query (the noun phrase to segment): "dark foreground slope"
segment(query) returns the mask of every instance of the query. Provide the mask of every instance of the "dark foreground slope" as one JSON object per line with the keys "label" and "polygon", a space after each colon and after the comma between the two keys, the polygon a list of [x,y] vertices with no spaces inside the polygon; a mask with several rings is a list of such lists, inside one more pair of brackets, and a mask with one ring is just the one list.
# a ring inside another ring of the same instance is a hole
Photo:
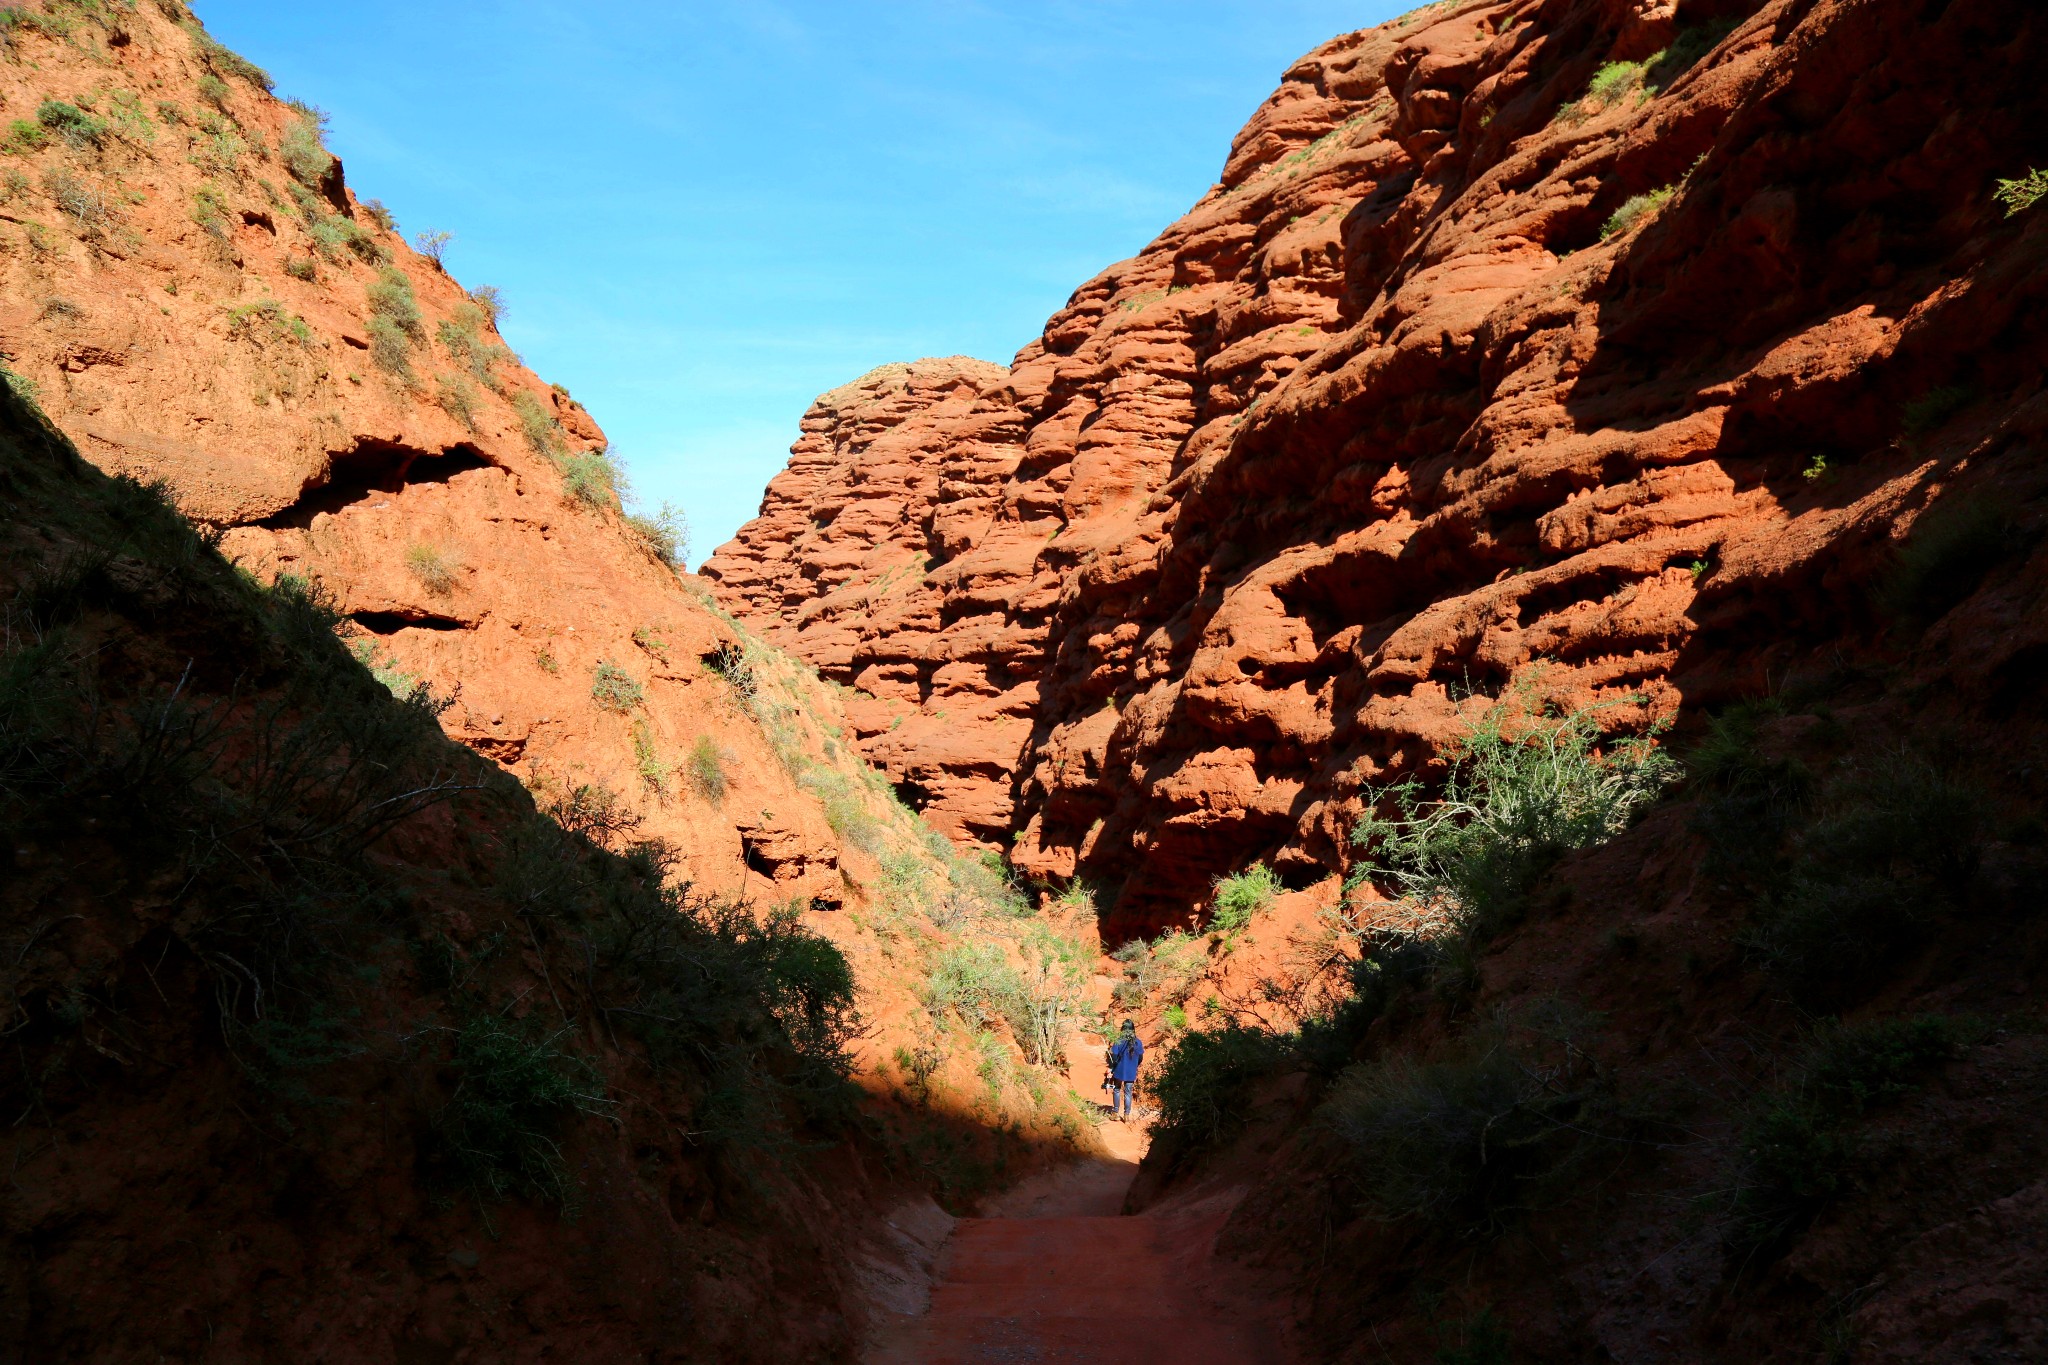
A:
{"label": "dark foreground slope", "polygon": [[630,816],[587,788],[547,815],[497,767],[442,737],[430,692],[394,698],[335,639],[333,609],[292,579],[266,590],[229,565],[151,490],[91,470],[40,417],[0,389],[0,848],[0,1008],[5,1010],[0,1147],[0,1361],[122,1361],[797,1360],[843,1355],[853,1330],[841,1315],[847,1223],[861,1207],[863,1137],[838,1053],[850,996],[844,959],[788,919],[758,923],[663,888],[668,850],[635,840]]}

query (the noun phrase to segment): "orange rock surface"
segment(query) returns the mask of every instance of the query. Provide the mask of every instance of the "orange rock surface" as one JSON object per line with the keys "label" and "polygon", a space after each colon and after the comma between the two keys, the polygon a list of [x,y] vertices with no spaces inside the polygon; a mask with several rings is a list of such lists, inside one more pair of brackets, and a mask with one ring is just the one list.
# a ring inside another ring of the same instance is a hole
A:
{"label": "orange rock surface", "polygon": [[[2039,96],[2018,57],[2039,16],[1994,0],[1955,5],[1909,42],[1893,9],[1839,0],[1751,2],[1442,3],[1324,45],[1297,63],[1235,141],[1218,184],[1143,252],[1087,281],[1000,379],[929,361],[822,399],[762,513],[706,566],[724,603],[869,697],[851,709],[866,751],[956,837],[1012,849],[1025,872],[1120,887],[1112,938],[1177,920],[1220,873],[1265,856],[1301,886],[1339,866],[1363,788],[1425,770],[1461,731],[1461,696],[1525,686],[1626,729],[1780,679],[1798,643],[1861,610],[1832,596],[1842,566],[1881,557],[1947,481],[2039,423],[2022,398],[2041,351],[2023,319],[2039,288],[2041,226],[1994,203],[1994,181],[2017,175]],[[1998,416],[1947,401],[1949,393],[2002,397]]]}
{"label": "orange rock surface", "polygon": [[[223,549],[265,580],[284,572],[318,580],[359,628],[359,646],[400,682],[416,678],[458,701],[444,720],[451,734],[544,791],[597,783],[623,795],[644,819],[640,833],[676,843],[697,886],[830,909],[843,899],[837,845],[813,797],[799,789],[702,661],[737,638],[626,523],[609,493],[578,499],[563,467],[607,449],[603,433],[583,408],[524,369],[464,287],[381,223],[346,184],[341,165],[292,148],[309,122],[153,4],[106,23],[74,20],[68,34],[12,30],[19,60],[0,64],[0,102],[24,112],[61,99],[104,125],[95,138],[46,134],[42,148],[17,147],[0,233],[0,347],[49,415],[101,469],[168,481],[186,513],[223,531]],[[402,337],[403,373],[379,367],[373,348],[384,271],[400,277],[419,319]],[[708,744],[728,782],[715,799],[692,787],[685,760]],[[601,664],[620,669],[643,696],[620,709],[592,695]]]}

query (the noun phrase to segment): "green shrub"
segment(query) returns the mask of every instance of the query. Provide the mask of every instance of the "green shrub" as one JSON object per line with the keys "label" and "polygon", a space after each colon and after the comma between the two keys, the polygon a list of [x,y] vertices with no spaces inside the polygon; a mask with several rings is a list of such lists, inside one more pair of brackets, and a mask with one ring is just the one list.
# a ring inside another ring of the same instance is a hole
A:
{"label": "green shrub", "polygon": [[1667,186],[1656,190],[1634,196],[1617,209],[1602,227],[1601,239],[1605,241],[1630,231],[1646,218],[1662,210],[1676,194],[1676,186]]}
{"label": "green shrub", "polygon": [[1243,1126],[1254,1085],[1279,1071],[1291,1059],[1287,1041],[1280,1036],[1231,1022],[1215,1030],[1197,1030],[1186,1033],[1169,1053],[1149,1088],[1160,1109],[1158,1130],[1189,1146],[1211,1145],[1229,1139]]}
{"label": "green shrub", "polygon": [[1652,93],[1661,93],[1720,44],[1736,28],[1734,19],[1720,19],[1681,27],[1668,49],[1649,58],[1645,64],[1644,85]]}
{"label": "green shrub", "polygon": [[1115,950],[1110,956],[1124,967],[1124,979],[1117,983],[1112,995],[1113,1003],[1124,1009],[1138,1008],[1157,991],[1168,1004],[1180,1004],[1206,967],[1208,959],[1199,940],[1177,930],[1168,930],[1154,940],[1134,939]]}
{"label": "green shrub", "polygon": [[203,62],[219,75],[241,79],[267,94],[274,92],[274,82],[266,71],[225,46],[202,29],[195,20],[183,24]]}
{"label": "green shrub", "polygon": [[480,1198],[530,1197],[568,1206],[573,1193],[556,1139],[564,1119],[576,1113],[607,1117],[611,1109],[595,1067],[587,1060],[564,1051],[559,1045],[568,1032],[550,1037],[535,1037],[497,1016],[480,1015],[467,1022],[457,1033],[453,1055],[459,1082],[436,1122],[437,1134],[455,1170]]}
{"label": "green shrub", "polygon": [[1708,841],[1708,873],[1753,890],[1765,889],[1782,878],[1782,844],[1810,801],[1814,782],[1810,774],[1796,759],[1768,755],[1762,748],[1760,731],[1764,719],[1782,709],[1769,702],[1739,704],[1710,719],[1707,735],[1687,758],[1691,777],[1704,794],[1691,826]]}
{"label": "green shrub", "polygon": [[316,259],[310,257],[288,257],[283,268],[289,277],[305,282],[315,282],[319,276]]}
{"label": "green shrub", "polygon": [[1440,797],[1424,802],[1417,782],[1367,793],[1373,807],[1391,801],[1401,813],[1391,820],[1371,811],[1353,830],[1352,842],[1368,856],[1352,877],[1379,882],[1459,938],[1478,941],[1518,918],[1541,877],[1567,852],[1599,846],[1619,833],[1677,777],[1677,765],[1647,738],[1614,741],[1603,755],[1594,711],[1530,720],[1524,733],[1511,738],[1506,729],[1513,709],[1503,702],[1492,707],[1448,755],[1448,771]]}
{"label": "green shrub", "polygon": [[472,434],[478,430],[477,419],[479,396],[474,385],[460,378],[443,375],[436,378],[436,400],[438,405]]}
{"label": "green shrub", "polygon": [[2044,196],[2048,196],[2048,170],[2031,169],[2018,179],[1998,180],[1995,195],[1996,200],[2004,209],[2007,217],[2013,217],[2034,207]]}
{"label": "green shrub", "polygon": [[324,136],[327,121],[325,113],[309,109],[306,114],[287,127],[280,139],[279,154],[288,174],[305,186],[317,186],[331,171],[335,158],[325,145]]}
{"label": "green shrub", "polygon": [[1566,1045],[1547,1059],[1531,1048],[1511,1044],[1505,1035],[1481,1033],[1437,1059],[1418,1063],[1403,1056],[1353,1067],[1340,1077],[1321,1110],[1322,1120],[1348,1145],[1362,1201],[1374,1215],[1388,1220],[1413,1219],[1461,1235],[1499,1232],[1512,1212],[1527,1205],[1536,1183],[1562,1163],[1573,1147],[1593,1096],[1585,1055]]}
{"label": "green shrub", "polygon": [[985,1028],[1002,1019],[1020,984],[1015,970],[995,943],[986,941],[963,941],[944,948],[933,957],[929,971],[916,990],[920,1002],[936,1018],[950,1014],[977,1028]]}
{"label": "green shrub", "polygon": [[1810,1005],[1829,1005],[1852,999],[1872,988],[1896,957],[1924,941],[1938,915],[1967,895],[1975,877],[1987,813],[1985,799],[1973,783],[1908,751],[1897,751],[1869,763],[1844,766],[1826,786],[1804,828],[1794,836],[1785,870],[1739,938],[1755,960]]}
{"label": "green shrub", "polygon": [[83,236],[90,237],[113,225],[115,217],[112,202],[104,191],[66,170],[52,170],[44,174],[43,185],[55,206],[75,223]]}
{"label": "green shrub", "polygon": [[202,73],[198,78],[195,85],[196,92],[203,101],[225,111],[230,93],[230,89],[224,80],[211,73]]}
{"label": "green shrub", "polygon": [[391,210],[378,199],[362,200],[358,207],[378,231],[387,232],[394,232],[397,228],[395,217]]}
{"label": "green shrub", "polygon": [[423,256],[432,261],[436,267],[445,271],[445,253],[447,246],[453,241],[453,234],[445,231],[426,230],[416,234],[414,241],[415,249]]}
{"label": "green shrub", "polygon": [[469,291],[468,298],[479,310],[490,327],[497,329],[507,310],[502,292],[499,288],[489,285],[479,285]]}
{"label": "green shrub", "polygon": [[1082,945],[1037,924],[1019,944],[1023,962],[1004,1009],[1014,1035],[1032,1063],[1042,1067],[1056,1067],[1063,1059],[1063,1044],[1068,1029],[1081,1021],[1086,1012],[1087,955]]}
{"label": "green shrub", "polygon": [[70,103],[54,99],[46,99],[38,106],[36,118],[39,125],[75,149],[101,146],[106,136],[106,124]]}
{"label": "green shrub", "polygon": [[1748,1256],[1775,1252],[1856,1183],[1863,1150],[1855,1123],[1875,1108],[1911,1092],[1975,1035],[1970,1024],[1935,1015],[1852,1025],[1824,1024],[1808,1047],[1791,1083],[1760,1096],[1742,1133],[1729,1236],[1731,1246]]}
{"label": "green shrub", "polygon": [[664,502],[656,514],[634,513],[626,518],[628,525],[648,551],[671,569],[681,570],[686,567],[690,546],[690,528],[685,512],[673,503]]}
{"label": "green shrub", "polygon": [[1993,501],[1983,500],[1940,504],[1917,519],[1880,589],[1880,601],[1892,615],[1910,621],[1935,621],[1971,596],[1989,573],[2001,563],[2027,550],[2034,538]]}
{"label": "green shrub", "polygon": [[400,327],[387,318],[373,316],[367,326],[372,361],[381,369],[393,374],[404,375],[411,373],[411,349],[409,339]]}
{"label": "green shrub", "polygon": [[660,758],[651,729],[644,719],[635,721],[632,732],[636,771],[645,787],[657,793],[665,791],[669,770],[667,766]]}
{"label": "green shrub", "polygon": [[444,596],[452,593],[457,583],[459,566],[456,561],[436,547],[423,543],[415,543],[408,548],[405,555],[405,563],[409,572],[431,593]]}
{"label": "green shrub", "polygon": [[410,340],[423,338],[422,319],[410,280],[397,268],[387,267],[379,272],[378,279],[367,288],[367,299],[373,317],[384,319],[396,327]]}
{"label": "green shrub", "polygon": [[1233,938],[1247,927],[1255,915],[1267,909],[1284,886],[1270,867],[1263,863],[1256,863],[1244,871],[1219,878],[1214,882],[1215,904],[1210,923],[1210,931]]}
{"label": "green shrub", "polygon": [[1589,84],[1586,97],[1604,106],[1611,105],[1637,88],[1643,79],[1646,64],[1624,61],[1604,63],[1596,72]]}
{"label": "green shrub", "polygon": [[260,344],[290,342],[302,346],[311,344],[312,334],[304,320],[293,314],[275,299],[265,298],[229,309],[227,314],[229,329],[234,335],[256,341]]}
{"label": "green shrub", "polygon": [[606,449],[563,457],[560,461],[565,492],[575,501],[585,506],[602,510],[615,507],[619,503],[620,470]]}
{"label": "green shrub", "polygon": [[728,780],[721,751],[709,736],[700,736],[691,749],[687,761],[687,773],[692,789],[713,805],[721,803],[728,791]]}
{"label": "green shrub", "polygon": [[602,708],[621,714],[627,714],[642,704],[644,693],[643,687],[621,668],[609,661],[601,661],[596,665],[591,695]]}
{"label": "green shrub", "polygon": [[522,389],[513,395],[511,402],[520,424],[523,435],[534,454],[558,463],[566,453],[566,444],[559,424],[538,398],[529,391]]}

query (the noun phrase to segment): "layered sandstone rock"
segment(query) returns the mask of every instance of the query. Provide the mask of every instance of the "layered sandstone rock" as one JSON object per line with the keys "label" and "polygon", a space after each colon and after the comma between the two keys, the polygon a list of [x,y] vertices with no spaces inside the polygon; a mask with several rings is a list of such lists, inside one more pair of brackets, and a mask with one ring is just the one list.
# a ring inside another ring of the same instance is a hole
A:
{"label": "layered sandstone rock", "polygon": [[[2014,175],[2043,99],[2022,54],[2040,18],[2005,0],[1961,0],[1918,17],[1853,0],[1521,0],[1439,4],[1326,45],[1299,62],[1234,143],[1219,185],[1142,253],[1085,283],[999,383],[889,394],[890,448],[835,443],[829,475],[805,446],[763,513],[706,567],[726,602],[873,699],[853,707],[864,745],[951,833],[987,845],[1021,829],[1012,857],[1026,872],[1120,886],[1112,933],[1136,932],[1185,914],[1218,873],[1268,855],[1297,883],[1337,870],[1367,788],[1427,769],[1458,736],[1471,698],[1517,688],[1631,731],[1698,704],[1779,684],[1801,647],[1865,613],[1832,585],[1867,576],[1944,490],[2031,451],[2041,344],[2026,319],[2041,289],[2042,227],[1993,203],[1994,181]],[[808,518],[859,527],[871,477],[887,538],[788,535]],[[877,605],[847,575],[895,567]]]}

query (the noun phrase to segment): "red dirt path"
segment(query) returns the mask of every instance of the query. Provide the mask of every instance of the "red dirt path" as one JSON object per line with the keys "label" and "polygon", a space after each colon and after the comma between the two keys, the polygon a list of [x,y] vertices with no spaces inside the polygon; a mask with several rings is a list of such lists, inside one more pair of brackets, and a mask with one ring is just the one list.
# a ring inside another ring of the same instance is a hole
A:
{"label": "red dirt path", "polygon": [[1147,1140],[1141,1131],[1110,1123],[1104,1128],[1114,1159],[1079,1163],[1029,1182],[1000,1199],[987,1216],[960,1220],[938,1263],[930,1310],[883,1333],[864,1356],[866,1365],[976,1365],[988,1362],[1172,1362],[1177,1365],[1280,1365],[1289,1360],[1276,1305],[1224,1303],[1222,1277],[1210,1266],[1214,1240],[1241,1191],[1211,1192],[1128,1217],[1119,1213]]}

